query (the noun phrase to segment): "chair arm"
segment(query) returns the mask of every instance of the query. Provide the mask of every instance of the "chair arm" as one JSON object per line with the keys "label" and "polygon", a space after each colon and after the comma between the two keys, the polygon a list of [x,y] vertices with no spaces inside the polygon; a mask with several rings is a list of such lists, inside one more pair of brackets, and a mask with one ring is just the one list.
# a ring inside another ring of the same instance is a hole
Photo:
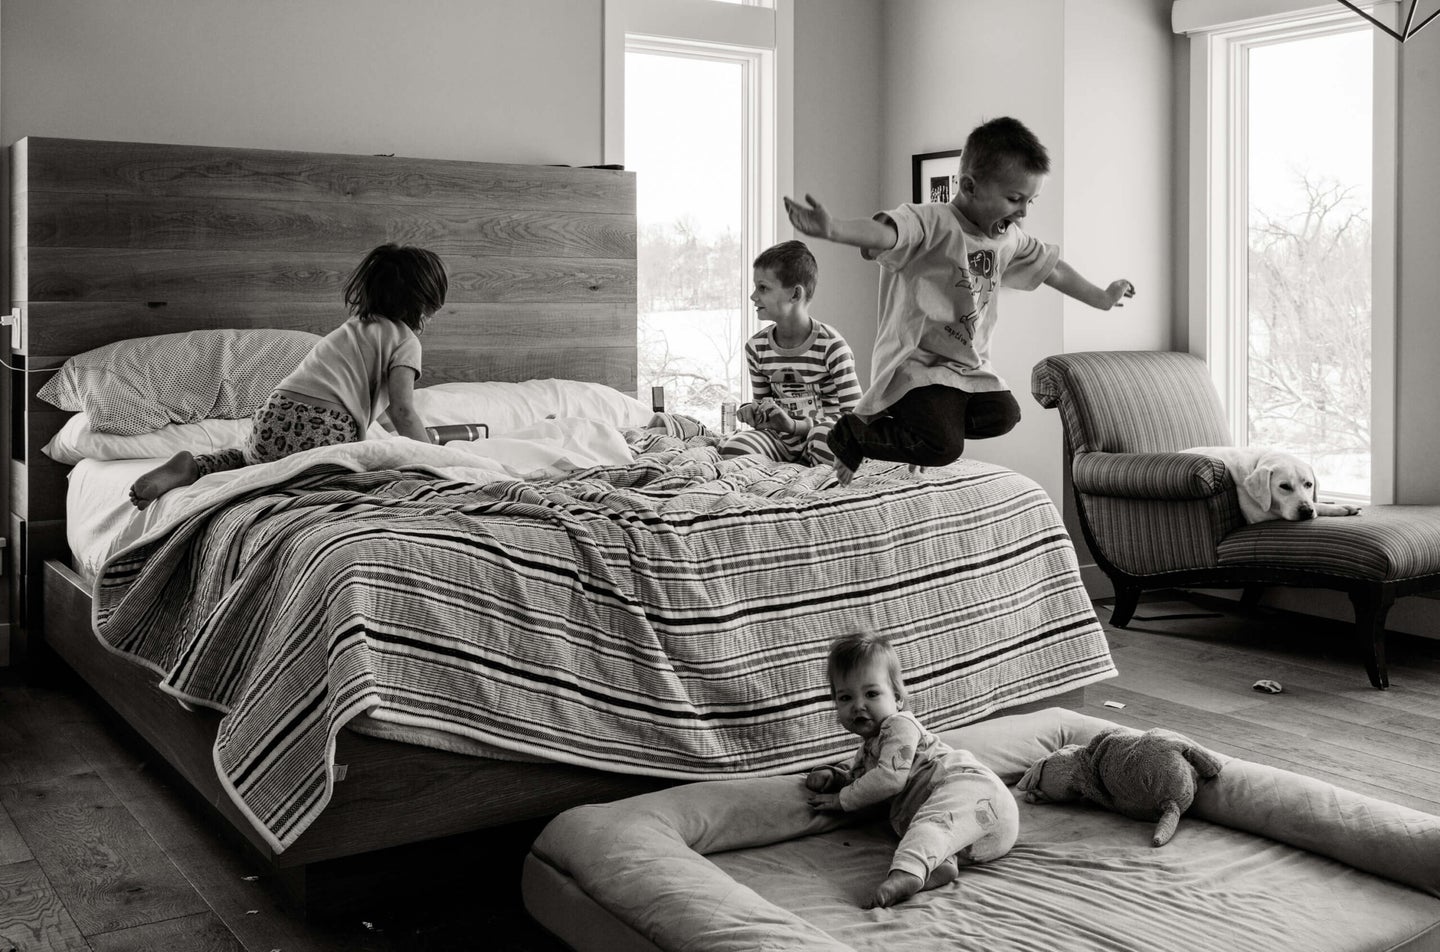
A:
{"label": "chair arm", "polygon": [[1078,491],[1091,495],[1158,500],[1204,499],[1233,490],[1233,484],[1223,463],[1215,458],[1189,453],[1111,453],[1098,451],[1079,454],[1073,459],[1071,471],[1073,484]]}

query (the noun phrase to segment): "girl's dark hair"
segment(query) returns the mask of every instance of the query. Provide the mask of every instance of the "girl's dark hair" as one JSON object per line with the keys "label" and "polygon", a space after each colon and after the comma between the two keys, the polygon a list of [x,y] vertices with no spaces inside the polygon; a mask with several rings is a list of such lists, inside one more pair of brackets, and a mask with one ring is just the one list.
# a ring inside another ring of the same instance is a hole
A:
{"label": "girl's dark hair", "polygon": [[833,687],[838,679],[847,675],[856,669],[875,660],[880,660],[886,665],[895,696],[903,702],[906,696],[906,692],[899,658],[888,637],[869,630],[858,630],[836,638],[831,644],[827,661],[826,674],[828,683]]}
{"label": "girl's dark hair", "polygon": [[962,152],[962,171],[977,181],[995,175],[1013,162],[1031,173],[1048,174],[1050,170],[1048,151],[1035,135],[1019,120],[1009,117],[1000,117],[988,121],[975,128],[968,136]]}
{"label": "girl's dark hair", "polygon": [[803,286],[807,302],[813,298],[817,282],[818,268],[815,258],[806,244],[797,240],[790,240],[772,246],[761,253],[754,261],[753,267],[770,270],[783,287]]}
{"label": "girl's dark hair", "polygon": [[422,329],[428,317],[444,305],[448,289],[448,277],[444,266],[437,254],[424,249],[387,243],[370,251],[347,279],[344,288],[344,300],[350,314],[366,321],[382,317],[405,324],[417,332]]}

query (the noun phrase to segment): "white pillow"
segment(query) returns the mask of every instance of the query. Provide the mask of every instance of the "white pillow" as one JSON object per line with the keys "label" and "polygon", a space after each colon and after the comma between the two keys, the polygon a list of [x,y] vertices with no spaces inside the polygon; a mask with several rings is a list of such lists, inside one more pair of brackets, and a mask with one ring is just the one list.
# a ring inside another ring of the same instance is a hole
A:
{"label": "white pillow", "polygon": [[[167,458],[183,450],[196,454],[211,453],[242,445],[252,429],[252,419],[209,419],[187,424],[169,424],[149,433],[129,436],[98,432],[91,428],[88,414],[82,412],[71,417],[61,429],[43,448],[46,455],[62,465],[75,465],[82,459],[105,461],[140,459]],[[372,425],[366,439],[385,439],[391,436],[378,425]]]}
{"label": "white pillow", "polygon": [[221,329],[194,331],[122,340],[69,358],[62,367],[37,393],[38,397],[64,410],[87,412],[92,429],[114,434],[135,435],[151,432],[171,423],[193,423],[213,418],[236,419],[250,416],[321,338],[308,332],[273,329]]}
{"label": "white pillow", "polygon": [[82,459],[107,460],[166,458],[185,449],[193,453],[210,453],[241,445],[252,428],[252,419],[209,419],[187,424],[169,424],[149,433],[130,436],[98,432],[91,428],[89,415],[82,412],[71,417],[61,429],[43,448],[43,452],[57,462],[66,465],[74,465]]}
{"label": "white pillow", "polygon": [[[645,425],[653,415],[652,408],[631,396],[603,384],[561,379],[545,379],[520,382],[484,382],[446,383],[415,389],[413,405],[426,426],[479,423],[488,425],[491,436],[498,436],[550,417],[581,417],[620,427]],[[382,419],[389,426],[388,415]]]}

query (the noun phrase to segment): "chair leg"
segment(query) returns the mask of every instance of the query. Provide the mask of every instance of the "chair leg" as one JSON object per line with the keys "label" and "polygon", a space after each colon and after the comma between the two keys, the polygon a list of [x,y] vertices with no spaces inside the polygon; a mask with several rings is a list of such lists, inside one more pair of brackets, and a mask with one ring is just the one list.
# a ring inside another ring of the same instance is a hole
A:
{"label": "chair leg", "polygon": [[1394,601],[1393,589],[1382,584],[1370,589],[1350,592],[1349,596],[1355,611],[1356,628],[1365,656],[1366,669],[1372,686],[1382,690],[1388,688],[1389,684],[1385,652],[1385,619]]}
{"label": "chair leg", "polygon": [[1113,627],[1122,628],[1126,627],[1131,620],[1138,603],[1141,590],[1138,586],[1118,584],[1112,579],[1115,594],[1110,623]]}

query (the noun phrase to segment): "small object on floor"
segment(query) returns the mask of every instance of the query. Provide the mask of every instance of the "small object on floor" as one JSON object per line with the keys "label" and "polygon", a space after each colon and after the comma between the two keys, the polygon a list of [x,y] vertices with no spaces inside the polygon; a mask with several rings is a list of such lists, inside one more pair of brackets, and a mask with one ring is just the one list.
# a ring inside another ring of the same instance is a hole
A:
{"label": "small object on floor", "polygon": [[1277,694],[1282,693],[1283,688],[1279,682],[1269,679],[1262,679],[1255,682],[1252,686],[1254,690],[1260,691],[1272,694]]}
{"label": "small object on floor", "polygon": [[1119,710],[1124,709],[1126,705],[1121,702],[1106,700],[1108,701],[1103,702],[1103,706]]}

